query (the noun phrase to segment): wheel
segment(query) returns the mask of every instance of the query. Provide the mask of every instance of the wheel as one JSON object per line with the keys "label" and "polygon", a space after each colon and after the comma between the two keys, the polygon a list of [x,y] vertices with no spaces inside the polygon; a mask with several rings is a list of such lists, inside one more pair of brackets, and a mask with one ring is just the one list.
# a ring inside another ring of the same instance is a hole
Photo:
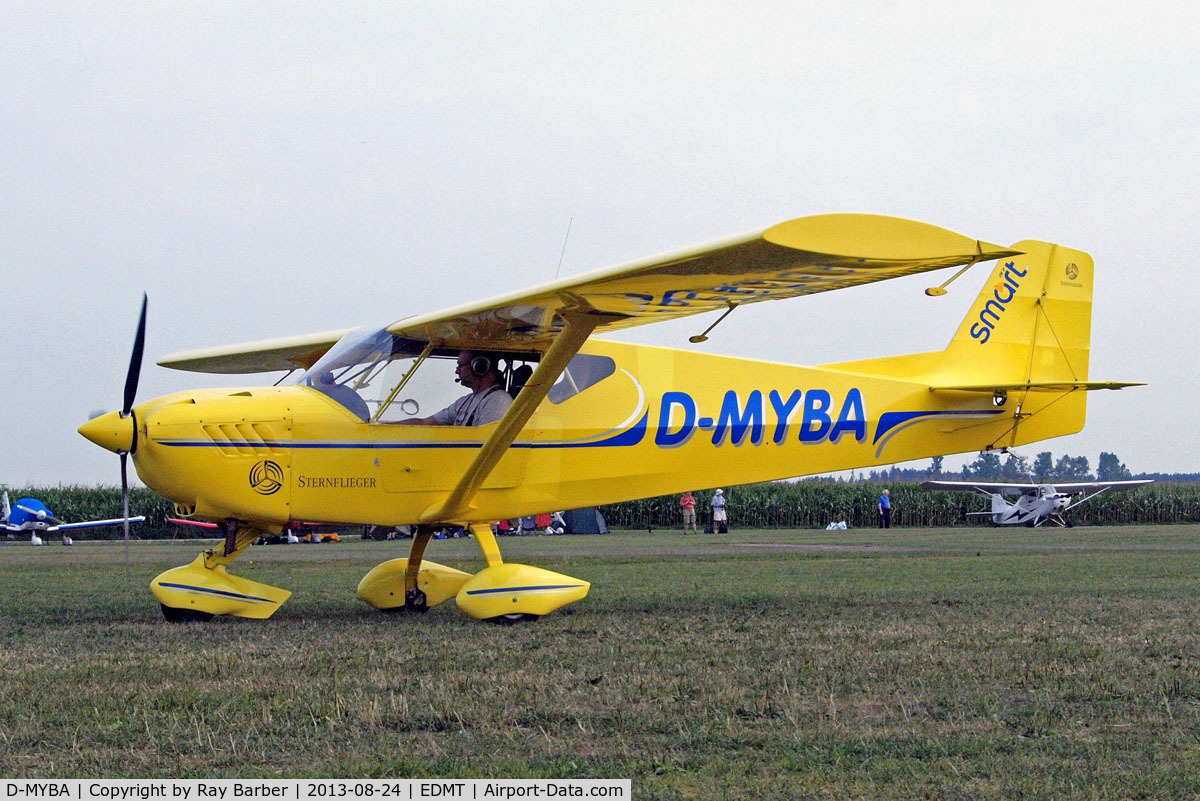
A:
{"label": "wheel", "polygon": [[204,612],[197,610],[169,607],[164,604],[160,606],[164,617],[168,622],[175,623],[206,622],[214,618],[213,614]]}
{"label": "wheel", "polygon": [[536,621],[539,616],[535,614],[523,613],[513,613],[492,617],[485,620],[495,625],[507,626]]}

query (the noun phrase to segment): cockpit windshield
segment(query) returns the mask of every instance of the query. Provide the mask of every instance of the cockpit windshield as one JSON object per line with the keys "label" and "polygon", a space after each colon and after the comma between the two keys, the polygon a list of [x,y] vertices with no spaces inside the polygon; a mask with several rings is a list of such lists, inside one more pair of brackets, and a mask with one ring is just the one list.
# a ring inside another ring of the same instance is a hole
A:
{"label": "cockpit windshield", "polygon": [[396,348],[396,339],[387,329],[365,328],[349,332],[307,370],[296,382],[316,389],[344,406],[365,422],[371,418],[369,406],[360,393],[367,388],[392,359]]}
{"label": "cockpit windshield", "polygon": [[[455,368],[458,349],[449,347],[435,348],[428,343],[392,334],[385,328],[361,328],[347,334],[296,380],[296,384],[310,387],[337,402],[364,422],[393,423],[416,417],[423,407],[428,413],[447,406],[463,394]],[[560,404],[615,373],[615,363],[610,357],[576,354],[548,394],[550,403]],[[486,352],[501,375],[500,387],[515,398],[536,365],[540,355],[534,353],[502,353]]]}

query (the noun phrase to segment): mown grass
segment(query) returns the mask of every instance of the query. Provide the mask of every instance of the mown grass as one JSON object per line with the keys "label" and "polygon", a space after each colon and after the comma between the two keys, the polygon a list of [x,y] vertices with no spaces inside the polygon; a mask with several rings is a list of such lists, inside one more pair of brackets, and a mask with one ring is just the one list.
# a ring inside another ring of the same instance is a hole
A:
{"label": "mown grass", "polygon": [[[296,591],[271,621],[223,620],[181,627],[164,624],[146,586],[156,572],[191,560],[203,543],[134,542],[133,582],[127,584],[120,543],[0,547],[0,774],[11,777],[232,777],[237,776],[630,777],[637,798],[1191,798],[1200,796],[1200,525],[1049,530],[748,531],[722,536],[622,533],[604,537],[511,538],[500,541],[506,560],[533,563],[593,581],[590,598],[526,627],[500,628],[468,620],[450,603],[417,618],[379,614],[354,598],[356,582],[373,564],[404,553],[407,544],[348,541],[334,545],[256,547],[234,565],[234,572]],[[469,571],[481,565],[473,541],[432,542],[428,557]]]}

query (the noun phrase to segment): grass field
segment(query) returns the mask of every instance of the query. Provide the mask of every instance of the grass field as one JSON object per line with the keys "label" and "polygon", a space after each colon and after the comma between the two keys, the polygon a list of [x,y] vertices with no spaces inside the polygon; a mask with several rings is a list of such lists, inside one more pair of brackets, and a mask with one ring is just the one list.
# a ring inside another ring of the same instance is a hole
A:
{"label": "grass field", "polygon": [[[203,542],[134,542],[132,583],[126,581],[121,544],[77,542],[76,547],[11,545],[0,548],[0,773],[7,777],[631,777],[636,798],[1072,799],[1200,798],[1200,525],[1056,530],[953,529],[747,532],[687,537],[667,532],[501,539],[505,560],[529,562],[592,581],[590,598],[530,625],[502,628],[469,620],[450,602],[421,617],[382,615],[353,596],[358,579],[375,563],[406,553],[407,543],[364,542],[251,548],[232,571],[294,590],[293,598],[269,621],[221,619],[206,624],[166,625],[146,585],[159,571],[191,560]],[[473,572],[482,565],[472,540],[431,542],[428,558]]]}

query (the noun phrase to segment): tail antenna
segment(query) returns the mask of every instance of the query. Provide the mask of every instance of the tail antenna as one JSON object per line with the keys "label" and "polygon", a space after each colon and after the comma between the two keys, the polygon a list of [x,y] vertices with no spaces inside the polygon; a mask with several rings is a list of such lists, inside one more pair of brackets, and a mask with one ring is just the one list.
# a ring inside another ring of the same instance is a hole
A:
{"label": "tail antenna", "polygon": [[560,257],[556,271],[555,280],[557,280],[560,274],[571,229],[573,222],[573,215],[569,220],[566,233],[560,255]]}

